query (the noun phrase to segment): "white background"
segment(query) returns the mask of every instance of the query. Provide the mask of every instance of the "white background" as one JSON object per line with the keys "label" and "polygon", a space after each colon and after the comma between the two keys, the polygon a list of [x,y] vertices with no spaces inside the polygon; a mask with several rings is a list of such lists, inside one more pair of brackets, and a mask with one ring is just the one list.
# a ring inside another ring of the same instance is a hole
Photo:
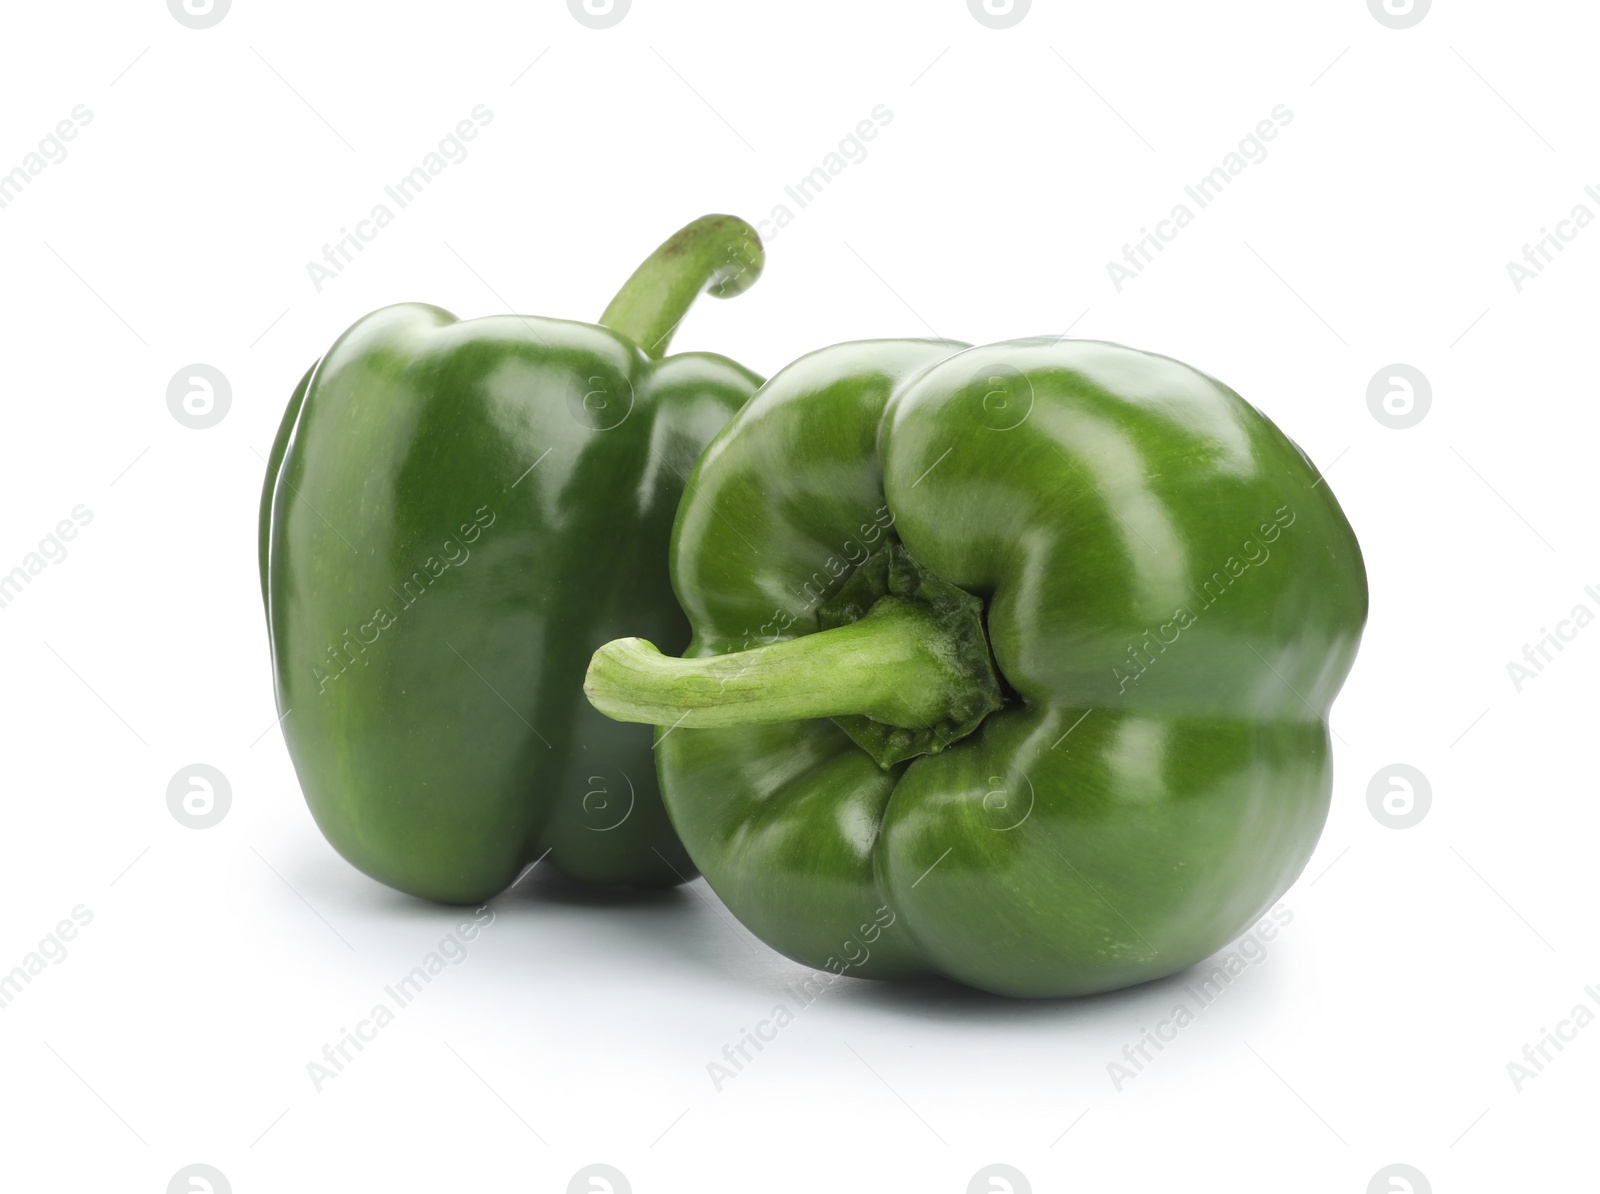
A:
{"label": "white background", "polygon": [[[1005,31],[984,27],[959,0],[788,3],[640,0],[615,28],[585,28],[558,2],[241,1],[212,29],[185,28],[160,0],[6,4],[0,41],[0,172],[19,164],[80,103],[94,118],[0,215],[0,325],[7,379],[0,452],[0,572],[10,571],[77,505],[94,519],[0,615],[5,795],[0,851],[0,971],[20,963],[79,904],[94,918],[0,1015],[0,1186],[158,1194],[189,1163],[214,1165],[234,1191],[565,1190],[585,1164],[612,1164],[634,1191],[963,1190],[985,1164],[1013,1165],[1033,1190],[1404,1190],[1379,1172],[1405,1162],[1435,1191],[1594,1188],[1600,1025],[1586,1028],[1518,1091],[1506,1067],[1600,987],[1594,908],[1596,627],[1517,691],[1506,665],[1600,586],[1593,532],[1595,226],[1518,292],[1505,265],[1596,189],[1592,5],[1443,0],[1413,28],[1389,29],[1359,0],[1290,4],[1048,2]],[[529,876],[455,965],[319,1093],[306,1068],[459,920],[367,881],[324,844],[304,807],[275,722],[254,549],[262,458],[300,373],[356,317],[396,300],[593,319],[632,267],[671,230],[709,210],[764,220],[783,202],[796,218],[770,241],[768,274],[747,296],[696,308],[677,347],[723,351],[768,374],[807,349],[850,338],[938,333],[978,342],[1065,331],[1161,351],[1221,378],[1261,407],[1326,469],[1367,554],[1373,616],[1335,715],[1337,786],[1321,847],[1282,903],[1294,919],[1251,968],[1120,1091],[1106,1067],[1183,1000],[1185,976],[1093,1000],[1028,1004],[933,984],[840,983],[719,1091],[706,1069],[804,973],[739,929],[702,883],[658,898],[591,896]],[[461,160],[319,294],[305,268],[480,103],[495,116]],[[1258,161],[1119,292],[1106,267],[1280,103],[1294,115]],[[227,818],[198,832],[168,813],[167,782],[196,761],[220,768],[233,789]],[[192,431],[168,413],[168,380],[197,361],[223,371],[233,403],[216,427]],[[1427,817],[1399,831],[1368,811],[1368,782],[1394,762],[1419,768],[1433,793]],[[894,115],[868,150],[803,211],[784,194],[881,103]],[[1432,383],[1427,417],[1396,431],[1368,409],[1368,382],[1396,362]]]}

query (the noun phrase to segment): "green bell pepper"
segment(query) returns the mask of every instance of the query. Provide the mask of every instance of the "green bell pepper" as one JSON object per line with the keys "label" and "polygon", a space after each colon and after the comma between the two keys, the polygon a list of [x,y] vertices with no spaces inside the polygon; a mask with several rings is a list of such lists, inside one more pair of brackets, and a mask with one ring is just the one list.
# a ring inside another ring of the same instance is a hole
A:
{"label": "green bell pepper", "polygon": [[730,216],[707,216],[674,234],[637,270],[596,325],[504,315],[462,322],[432,305],[392,305],[356,322],[306,375],[289,404],[269,461],[260,514],[260,563],[283,732],[309,807],[328,841],[361,871],[407,893],[450,903],[476,903],[504,889],[524,866],[545,856],[562,872],[593,883],[674,884],[694,873],[659,801],[649,730],[603,719],[584,700],[580,685],[590,653],[609,638],[644,627],[681,650],[689,629],[672,596],[666,565],[670,530],[685,479],[704,447],[761,383],[748,369],[720,356],[694,352],[662,359],[673,332],[700,291],[732,297],[756,281],[764,256],[754,229]]}
{"label": "green bell pepper", "polygon": [[1368,603],[1358,541],[1307,455],[1233,391],[1177,361],[1105,343],[1035,338],[977,348],[933,340],[846,343],[805,357],[773,377],[712,443],[690,478],[672,537],[673,583],[695,632],[685,659],[668,658],[637,637],[597,651],[585,685],[592,702],[613,718],[658,725],[658,766],[669,816],[713,889],[756,936],[805,965],[873,979],[938,972],[989,992],[1056,997],[1109,990],[1175,973],[1219,949],[1272,905],[1304,868],[1328,813],[1332,779],[1327,714],[1357,651]]}

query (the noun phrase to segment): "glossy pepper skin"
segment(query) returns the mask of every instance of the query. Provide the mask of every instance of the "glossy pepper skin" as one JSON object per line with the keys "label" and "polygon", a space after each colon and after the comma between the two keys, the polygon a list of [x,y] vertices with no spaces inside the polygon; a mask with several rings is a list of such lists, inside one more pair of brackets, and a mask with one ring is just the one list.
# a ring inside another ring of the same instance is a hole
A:
{"label": "glossy pepper skin", "polygon": [[808,356],[774,376],[711,445],[690,479],[673,534],[673,582],[695,632],[685,659],[669,659],[635,637],[597,652],[586,687],[611,716],[666,725],[657,754],[667,808],[694,861],[735,915],[765,942],[808,966],[873,979],[935,973],[1012,996],[1068,996],[1114,989],[1175,973],[1219,949],[1274,903],[1304,867],[1325,821],[1332,783],[1327,713],[1353,661],[1367,611],[1365,572],[1353,530],[1303,451],[1233,391],[1181,363],[1112,344],[1037,338],[974,348],[933,340],[846,343]]}
{"label": "glossy pepper skin", "polygon": [[580,686],[590,652],[609,638],[645,625],[681,649],[689,629],[673,598],[666,566],[670,529],[685,478],[705,446],[761,382],[748,369],[715,354],[660,356],[696,294],[737,295],[762,268],[761,243],[745,222],[719,215],[694,222],[666,242],[633,276],[597,325],[505,315],[462,322],[436,307],[408,303],[379,310],[351,327],[307,374],[288,407],[269,463],[260,517],[261,566],[282,728],[309,807],[325,836],[351,864],[395,889],[437,901],[472,904],[502,891],[526,865],[543,857],[566,874],[597,883],[673,885],[694,872],[660,805],[648,728],[610,722],[585,702]]}

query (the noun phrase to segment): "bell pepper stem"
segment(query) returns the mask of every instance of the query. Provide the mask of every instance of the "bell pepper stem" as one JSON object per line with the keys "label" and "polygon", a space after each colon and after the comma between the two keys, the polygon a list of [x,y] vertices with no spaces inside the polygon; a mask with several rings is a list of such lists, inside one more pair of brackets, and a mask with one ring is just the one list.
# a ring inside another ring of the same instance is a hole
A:
{"label": "bell pepper stem", "polygon": [[665,657],[650,643],[633,637],[608,643],[593,655],[584,690],[597,709],[614,719],[670,726],[717,727],[856,715],[911,728],[929,726],[945,715],[945,692],[962,679],[942,656],[935,615],[914,603],[891,598],[878,603],[865,618],[846,626],[745,651],[710,657],[682,659]]}
{"label": "bell pepper stem", "polygon": [[695,220],[671,236],[642,263],[615,296],[598,322],[634,340],[652,360],[661,358],[691,305],[703,291],[719,298],[732,297],[750,288],[764,267],[764,250],[758,233],[746,221],[730,215],[708,215]]}
{"label": "bell pepper stem", "polygon": [[937,753],[976,730],[1005,701],[983,624],[981,599],[925,570],[892,535],[816,612],[817,632],[743,651],[685,659],[666,658],[644,639],[620,639],[604,645],[592,658],[583,688],[592,705],[612,719],[669,727],[713,728],[830,718],[884,770],[920,755]]}

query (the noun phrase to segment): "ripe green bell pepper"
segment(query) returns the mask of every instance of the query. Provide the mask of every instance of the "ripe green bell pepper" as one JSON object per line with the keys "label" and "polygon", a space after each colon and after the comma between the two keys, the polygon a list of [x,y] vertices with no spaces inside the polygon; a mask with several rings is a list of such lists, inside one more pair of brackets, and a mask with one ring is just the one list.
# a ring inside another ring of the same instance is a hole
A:
{"label": "ripe green bell pepper", "polygon": [[546,855],[560,871],[590,882],[671,885],[694,873],[659,801],[650,731],[601,718],[584,700],[580,686],[589,654],[609,637],[644,626],[679,650],[689,629],[673,599],[666,567],[670,530],[685,478],[708,441],[761,383],[747,368],[704,352],[661,357],[696,295],[735,296],[755,281],[764,261],[759,237],[743,220],[709,215],[672,236],[637,270],[596,325],[504,315],[463,322],[431,305],[392,305],[355,323],[303,379],[288,406],[269,461],[260,514],[260,562],[283,732],[310,809],[329,842],[358,869],[402,891],[439,901],[474,904],[504,889],[525,865]]}
{"label": "ripe green bell pepper", "polygon": [[597,651],[585,685],[595,706],[615,718],[658,725],[658,767],[670,817],[711,887],[754,934],[802,964],[874,979],[934,972],[1003,995],[1060,997],[1109,990],[1174,973],[1216,951],[1277,900],[1304,867],[1325,822],[1332,784],[1327,713],[1354,659],[1368,604],[1359,544],[1332,494],[1302,450],[1230,389],[1176,361],[1110,344],[1037,338],[977,348],[933,340],[847,343],[806,356],[771,379],[708,448],[687,487],[672,538],[672,578],[695,633],[685,659],[668,658],[637,637]]}

